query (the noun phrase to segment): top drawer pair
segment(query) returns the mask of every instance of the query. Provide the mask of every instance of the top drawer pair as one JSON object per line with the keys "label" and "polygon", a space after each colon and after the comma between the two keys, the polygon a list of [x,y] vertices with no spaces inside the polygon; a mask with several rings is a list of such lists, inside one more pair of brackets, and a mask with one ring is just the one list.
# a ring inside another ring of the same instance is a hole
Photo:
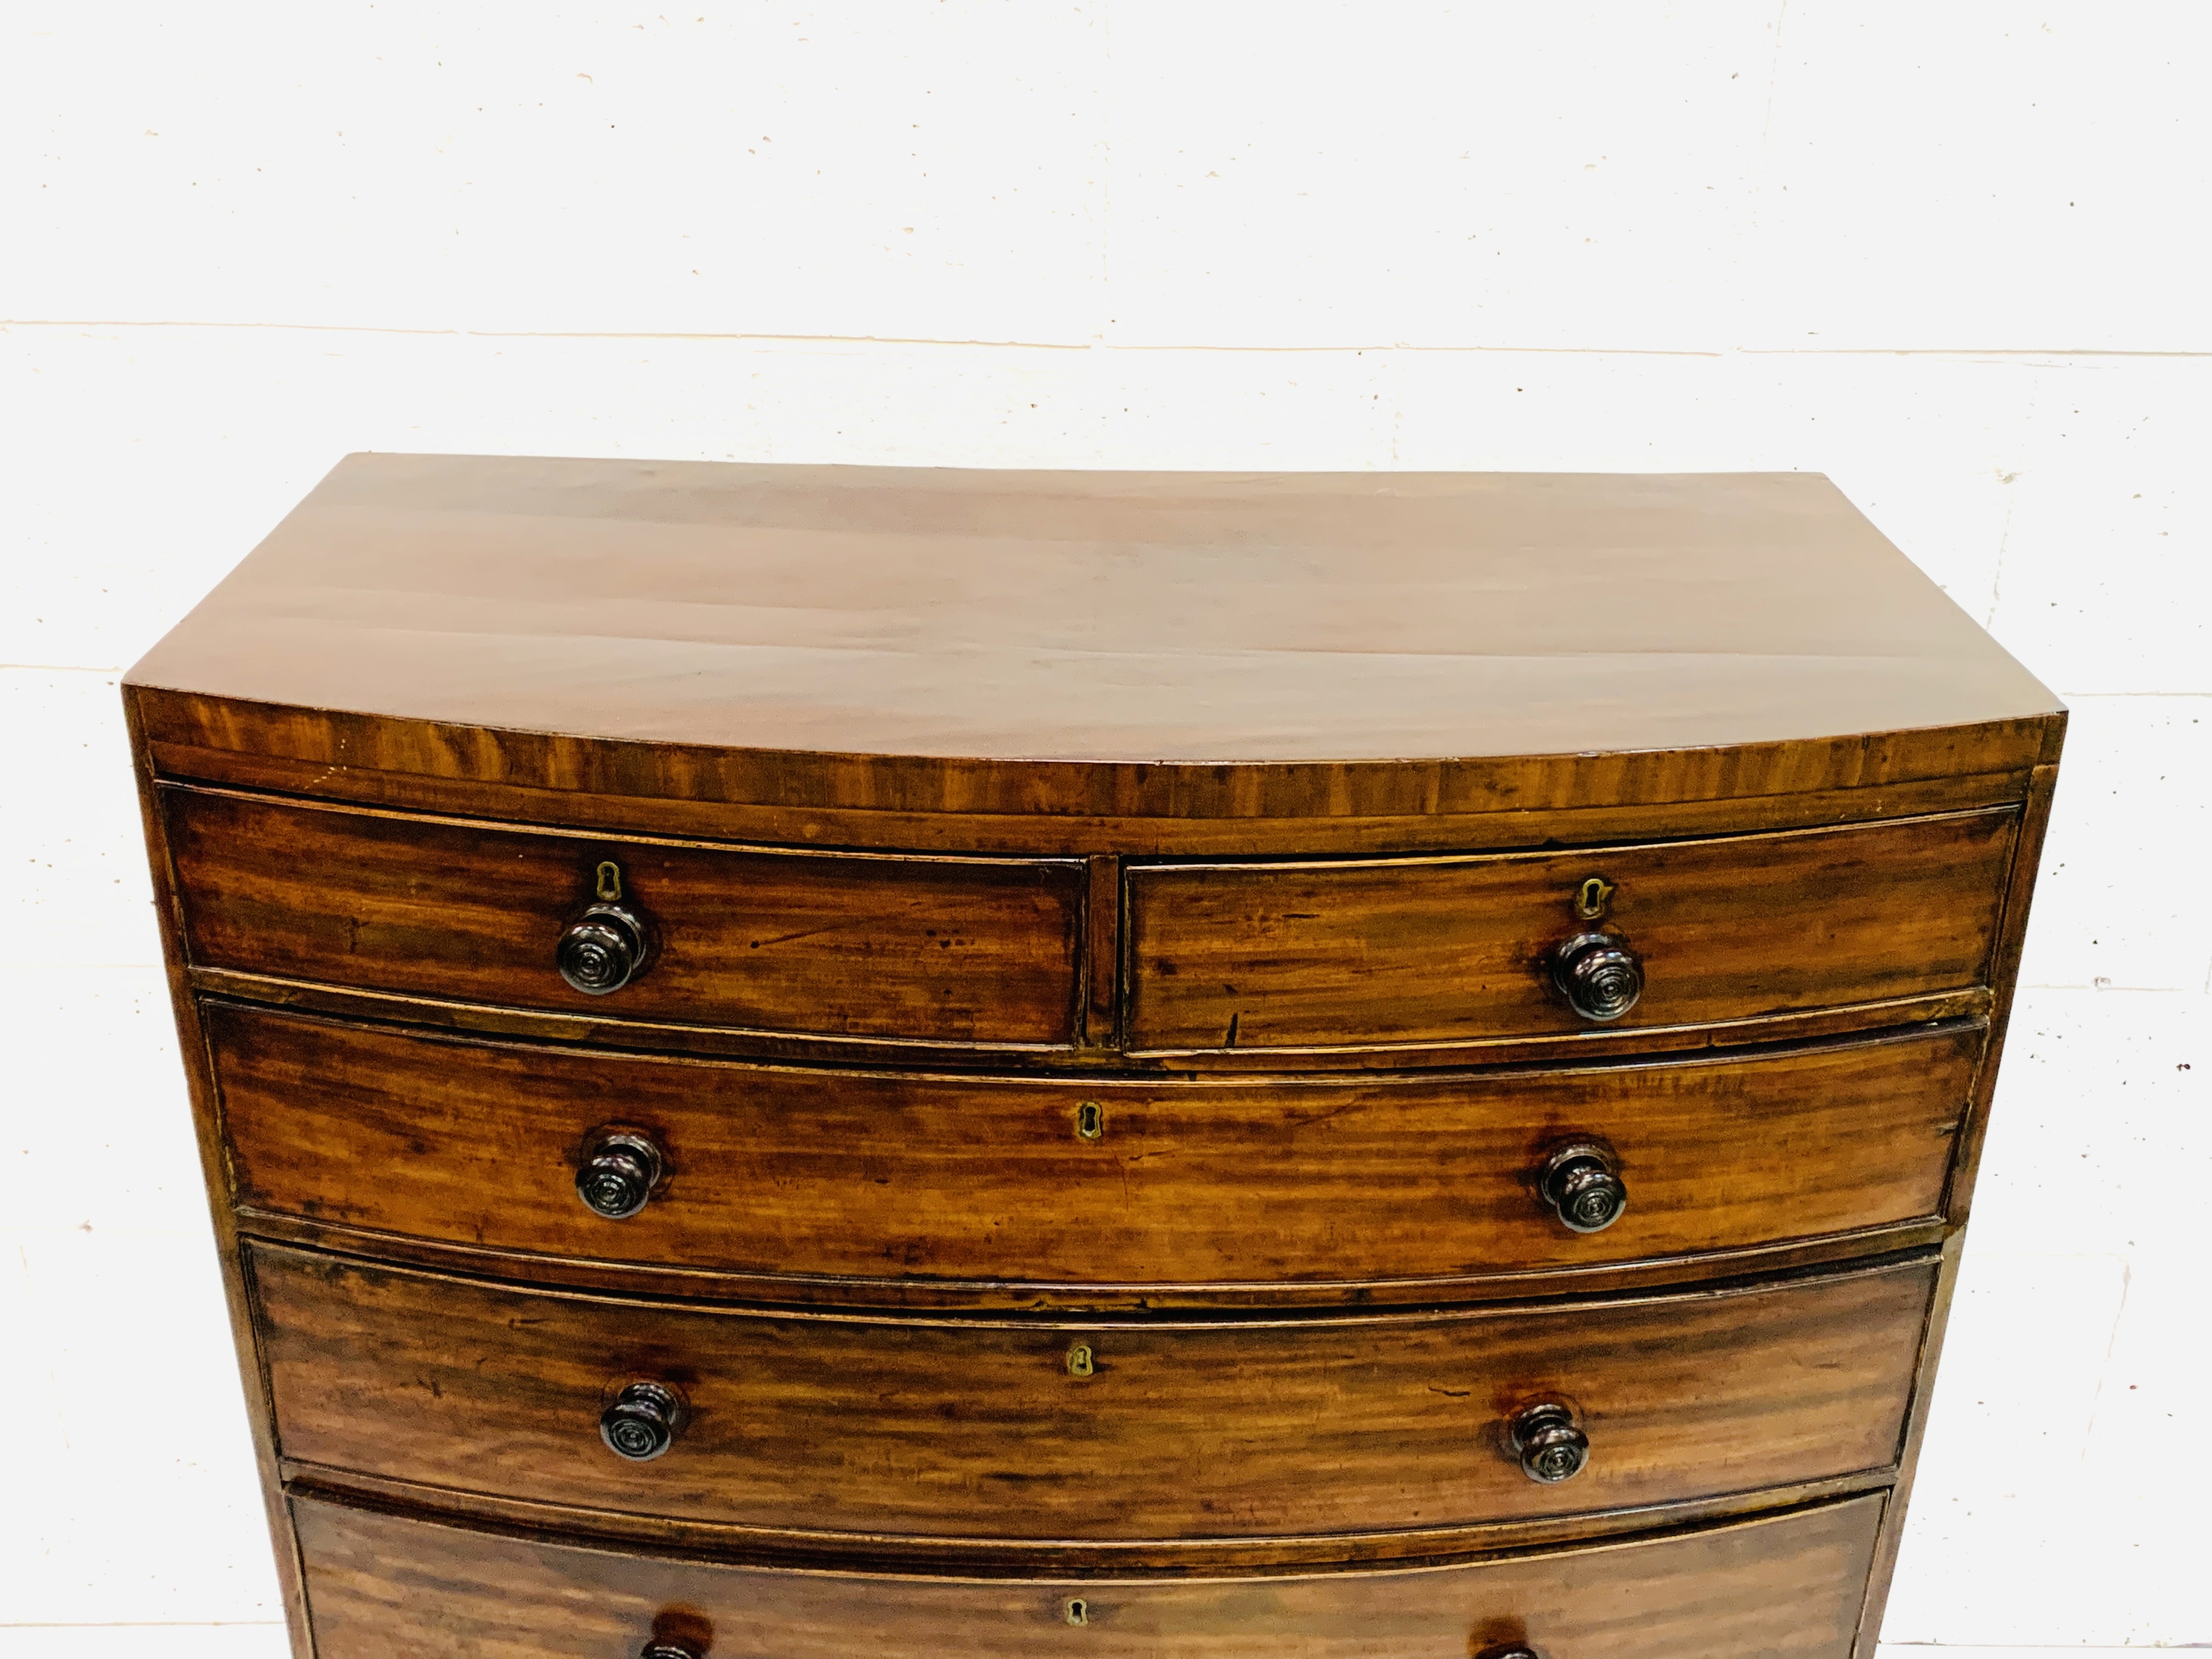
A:
{"label": "top drawer pair", "polygon": [[[1087,940],[1114,931],[1085,925],[1094,894],[1083,860],[760,850],[373,811],[167,785],[161,790],[192,965],[362,990],[623,1022],[724,1028],[860,1041],[1053,1049],[1078,1042]],[[1122,1047],[1140,1053],[1426,1047],[1622,1028],[1666,1029],[1920,999],[1984,985],[2019,814],[2007,808],[1848,827],[1576,851],[1335,861],[1131,865],[1123,876]]]}

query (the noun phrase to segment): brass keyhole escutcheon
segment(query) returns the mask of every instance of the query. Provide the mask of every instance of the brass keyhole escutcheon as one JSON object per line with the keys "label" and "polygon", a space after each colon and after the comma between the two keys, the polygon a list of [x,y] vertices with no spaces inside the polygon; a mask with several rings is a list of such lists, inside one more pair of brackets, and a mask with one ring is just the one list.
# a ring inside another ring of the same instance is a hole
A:
{"label": "brass keyhole escutcheon", "polygon": [[1085,1101],[1078,1106],[1076,1113],[1076,1132],[1080,1139],[1093,1141],[1102,1139],[1104,1128],[1104,1110],[1102,1103],[1095,1101]]}
{"label": "brass keyhole escutcheon", "polygon": [[622,875],[618,864],[611,860],[600,862],[597,867],[595,890],[597,899],[603,902],[618,902],[623,897]]}
{"label": "brass keyhole escutcheon", "polygon": [[1094,1376],[1096,1368],[1094,1351],[1088,1343],[1078,1342],[1070,1346],[1066,1356],[1066,1369],[1072,1376],[1086,1379]]}
{"label": "brass keyhole escutcheon", "polygon": [[1075,1626],[1085,1626],[1089,1623],[1090,1613],[1087,1601],[1082,1598],[1069,1598],[1065,1604],[1065,1617],[1066,1624]]}
{"label": "brass keyhole escutcheon", "polygon": [[1603,916],[1617,888],[1601,877],[1592,876],[1581,884],[1576,893],[1575,909],[1577,917],[1586,921],[1595,921]]}

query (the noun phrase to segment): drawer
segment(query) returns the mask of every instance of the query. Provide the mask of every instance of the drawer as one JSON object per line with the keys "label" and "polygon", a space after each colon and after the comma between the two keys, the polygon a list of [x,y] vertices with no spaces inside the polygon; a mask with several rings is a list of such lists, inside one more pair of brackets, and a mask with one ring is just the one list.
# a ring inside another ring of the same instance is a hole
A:
{"label": "drawer", "polygon": [[[1080,861],[765,852],[669,841],[615,838],[306,805],[173,786],[161,789],[190,960],[196,965],[426,997],[626,1018],[854,1037],[1015,1045],[1064,1045],[1073,1041],[1084,872]],[[642,972],[612,993],[593,996],[570,987],[556,965],[565,933],[607,895],[617,893],[646,938]]]}
{"label": "drawer", "polygon": [[[1438,859],[1135,866],[1127,875],[1127,1045],[1134,1051],[1176,1051],[1433,1044],[1638,1028],[1693,1026],[1927,996],[1986,984],[2019,816],[2008,809],[1844,828],[1588,850]],[[1592,937],[1607,942],[1583,953],[1592,967],[1610,950],[1626,951],[1641,975],[1641,996],[1624,1016],[1594,1021],[1572,1008],[1554,980],[1560,953]]]}
{"label": "drawer", "polygon": [[795,1571],[629,1556],[573,1544],[501,1535],[297,1498],[292,1504],[319,1659],[624,1659],[655,1639],[702,1659],[851,1659],[860,1653],[888,1659],[1463,1659],[1524,1643],[1550,1659],[1849,1659],[1885,1501],[1878,1495],[1670,1536],[1423,1569],[1179,1582],[952,1578]]}
{"label": "drawer", "polygon": [[[809,1293],[866,1299],[900,1285],[1019,1298],[1030,1287],[1243,1288],[1252,1297],[1356,1285],[1411,1296],[1437,1281],[1596,1268],[1826,1237],[1936,1218],[1985,1037],[1977,1024],[1771,1053],[1440,1076],[1340,1073],[1310,1080],[1067,1080],[847,1072],[498,1043],[212,1002],[203,1012],[229,1146],[234,1201],[248,1212],[479,1250],[664,1269],[836,1281]],[[1572,1231],[1540,1194],[1546,1165],[1581,1145],[1626,1188],[1626,1208],[1601,1231]],[[611,1184],[597,1191],[623,1218],[596,1214],[580,1197],[579,1170],[590,1164]]]}
{"label": "drawer", "polygon": [[[978,1547],[1397,1533],[1637,1509],[1888,1469],[1894,1466],[1936,1269],[1926,1257],[1741,1288],[1518,1309],[1260,1321],[1034,1322],[741,1311],[519,1289],[257,1244],[249,1259],[280,1454],[295,1467],[584,1510],[793,1534],[959,1540]],[[1512,1441],[1530,1407],[1559,1408],[1549,1437],[1587,1440],[1587,1466],[1557,1483],[1532,1479]],[[611,1422],[658,1411],[678,1419],[665,1455],[631,1462],[602,1440]]]}

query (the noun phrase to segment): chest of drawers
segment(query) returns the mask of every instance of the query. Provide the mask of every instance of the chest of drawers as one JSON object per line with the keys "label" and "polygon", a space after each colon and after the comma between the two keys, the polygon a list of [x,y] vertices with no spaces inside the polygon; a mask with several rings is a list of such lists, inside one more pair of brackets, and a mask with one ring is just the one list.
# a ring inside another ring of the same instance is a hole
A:
{"label": "chest of drawers", "polygon": [[963,1653],[1010,1659],[1742,1659],[1871,1656],[1940,1347],[2065,721],[2062,708],[1818,477],[1029,473],[354,456],[128,677],[125,694],[202,1155],[299,1659],[851,1659]]}

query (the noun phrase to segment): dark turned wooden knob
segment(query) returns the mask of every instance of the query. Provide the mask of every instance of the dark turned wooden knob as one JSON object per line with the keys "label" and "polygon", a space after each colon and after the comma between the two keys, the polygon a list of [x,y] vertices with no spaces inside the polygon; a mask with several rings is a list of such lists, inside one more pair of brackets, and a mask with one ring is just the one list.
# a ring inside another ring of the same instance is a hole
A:
{"label": "dark turned wooden knob", "polygon": [[1635,1005],[1644,987],[1640,961],[1617,936],[1601,933],[1583,933],[1567,939],[1554,952],[1552,972],[1555,984],[1571,1007],[1584,1018],[1600,1024],[1624,1017]]}
{"label": "dark turned wooden knob", "polygon": [[649,1462],[664,1455],[675,1442],[682,1407],[673,1392],[658,1382],[641,1382],[627,1385],[599,1416],[602,1439],[615,1454],[632,1462]]}
{"label": "dark turned wooden knob", "polygon": [[574,988],[589,995],[605,995],[622,988],[641,971],[647,953],[647,933],[641,919],[625,905],[601,902],[593,905],[562,933],[556,954],[556,964],[563,979]]}
{"label": "dark turned wooden knob", "polygon": [[1565,1405],[1549,1402],[1528,1407],[1516,1415],[1511,1425],[1512,1446],[1528,1480],[1544,1484],[1557,1484],[1571,1479],[1584,1468],[1589,1456],[1589,1437],[1573,1424],[1571,1410]]}
{"label": "dark turned wooden knob", "polygon": [[612,1219],[626,1218],[638,1213],[646,1205],[661,1176],[665,1163],[658,1146],[643,1134],[621,1132],[603,1135],[588,1147],[574,1182],[581,1200],[598,1215]]}
{"label": "dark turned wooden knob", "polygon": [[1621,1217],[1629,1198],[1611,1155],[1602,1147],[1589,1144],[1576,1144],[1559,1149],[1547,1162],[1539,1184],[1541,1194],[1566,1227],[1579,1233],[1594,1233],[1607,1228]]}

